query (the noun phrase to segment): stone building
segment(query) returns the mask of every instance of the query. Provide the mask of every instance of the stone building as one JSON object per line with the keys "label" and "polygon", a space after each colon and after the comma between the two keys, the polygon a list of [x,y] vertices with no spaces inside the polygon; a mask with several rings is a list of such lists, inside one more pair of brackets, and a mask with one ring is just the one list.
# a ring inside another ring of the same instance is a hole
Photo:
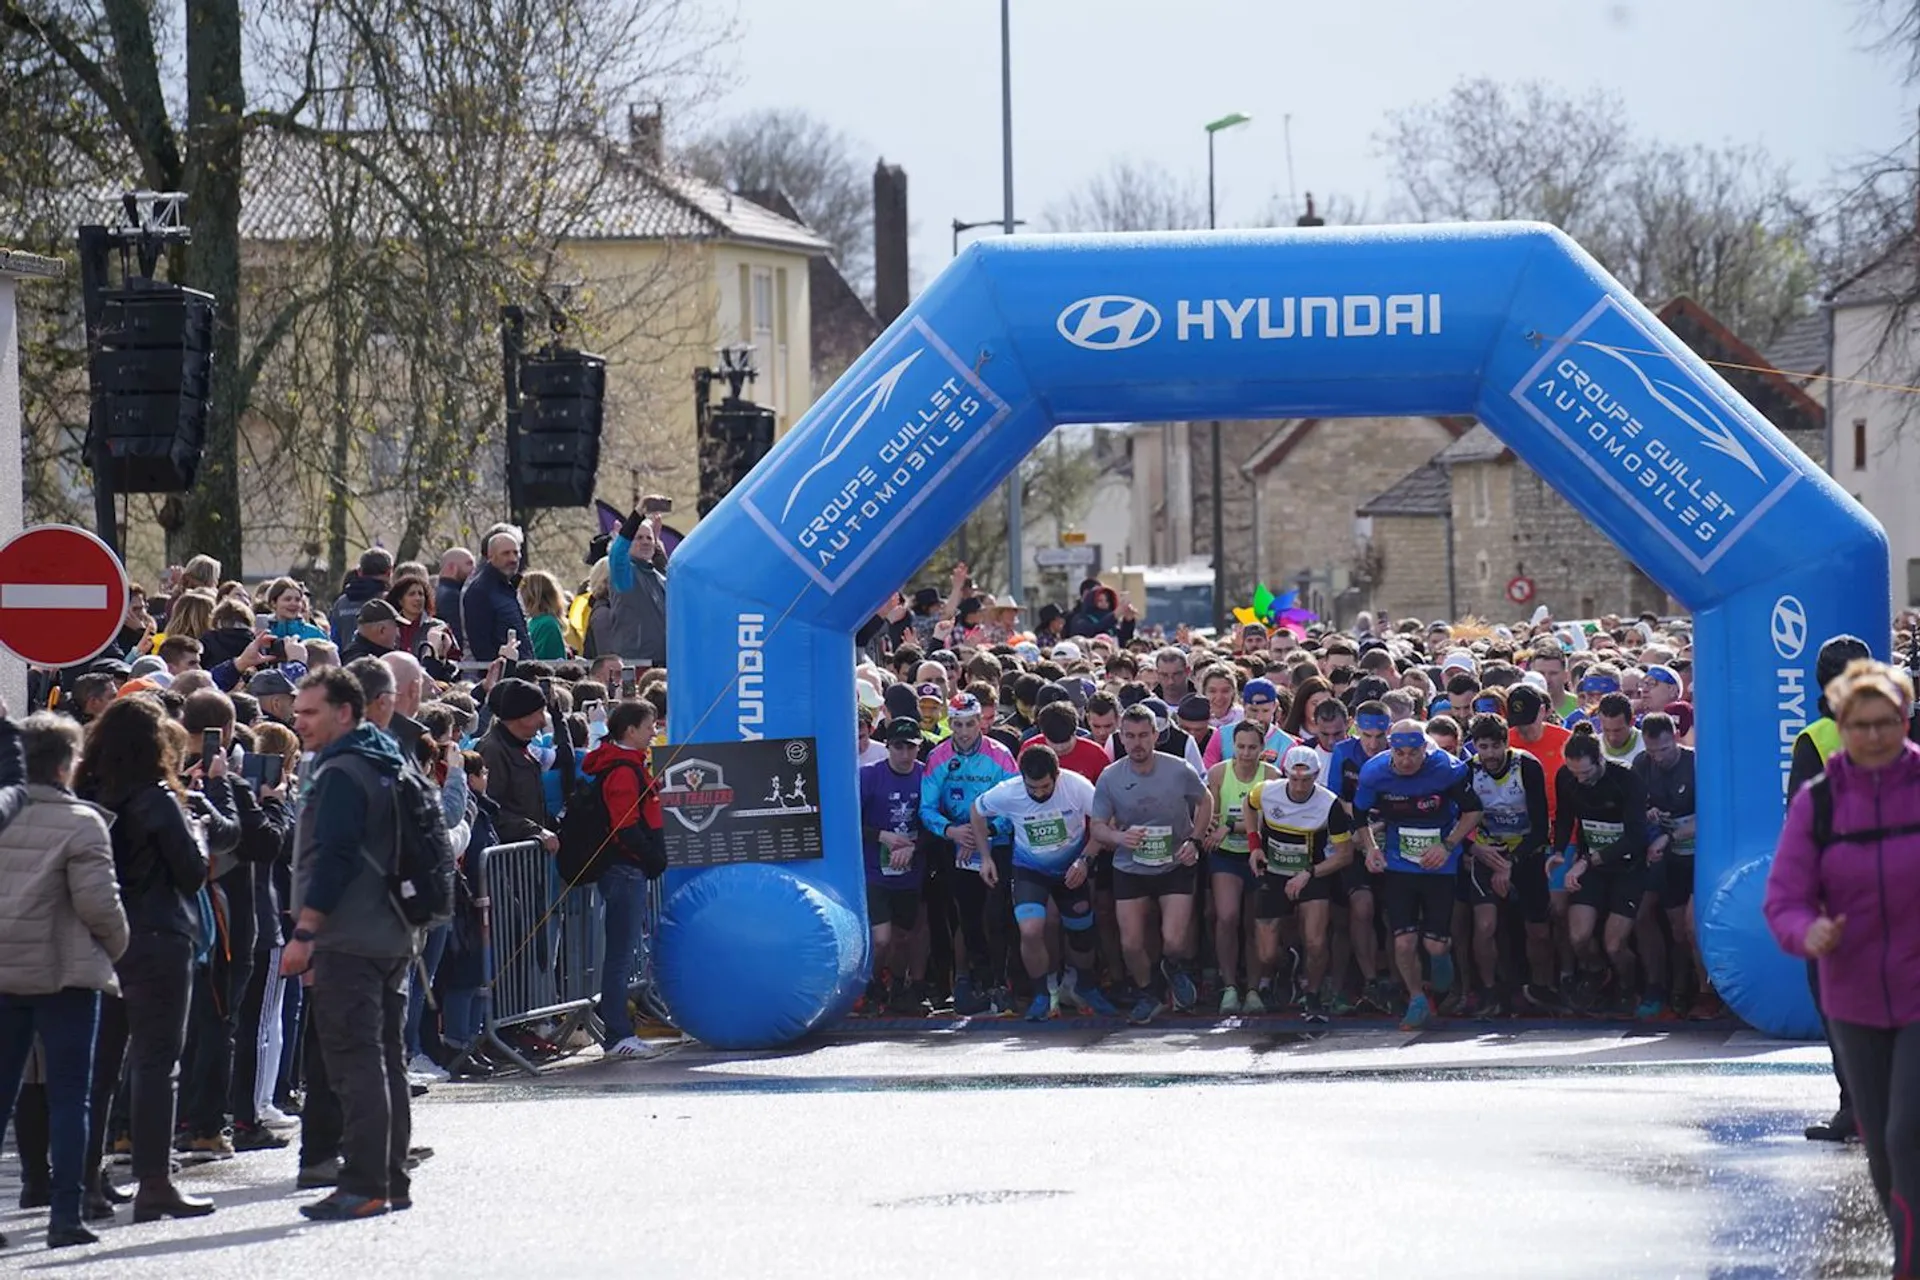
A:
{"label": "stone building", "polygon": [[[1505,619],[1529,612],[1542,603],[1557,617],[1588,618],[1603,613],[1668,612],[1676,607],[1661,588],[1484,426],[1477,425],[1357,510],[1363,521],[1372,521],[1361,562],[1379,566],[1364,592],[1370,606],[1397,614],[1411,613]],[[1714,364],[1730,385],[1812,460],[1826,455],[1826,414],[1795,379],[1785,376],[1690,298],[1678,298],[1659,310],[1660,319],[1702,358]],[[1444,501],[1436,489],[1435,467],[1446,480]],[[1508,594],[1516,584],[1525,584],[1524,602]]]}

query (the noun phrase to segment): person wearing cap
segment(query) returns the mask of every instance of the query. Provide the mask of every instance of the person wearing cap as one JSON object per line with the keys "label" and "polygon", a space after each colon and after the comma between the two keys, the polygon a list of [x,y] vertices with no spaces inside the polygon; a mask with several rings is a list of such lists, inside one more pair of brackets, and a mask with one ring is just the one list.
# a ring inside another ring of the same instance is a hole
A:
{"label": "person wearing cap", "polygon": [[861,768],[887,759],[886,743],[874,737],[874,723],[878,708],[870,707],[863,702],[856,707],[856,764]]}
{"label": "person wearing cap", "polygon": [[1277,770],[1263,759],[1268,739],[1262,724],[1249,716],[1215,737],[1232,739],[1232,757],[1209,768],[1207,782],[1214,822],[1200,841],[1207,854],[1214,947],[1222,984],[1219,1011],[1223,1016],[1265,1013],[1265,1004],[1259,988],[1264,965],[1249,963],[1244,1007],[1237,982],[1240,959],[1244,895],[1258,881],[1250,863],[1246,819],[1248,794],[1264,781],[1278,776]]}
{"label": "person wearing cap", "polygon": [[[1817,654],[1815,668],[1816,683],[1821,691],[1817,706],[1819,714],[1795,739],[1786,786],[1790,803],[1806,783],[1824,772],[1828,761],[1842,750],[1842,735],[1825,691],[1853,662],[1871,660],[1871,652],[1864,639],[1843,633],[1825,640]],[[1837,1052],[1832,1056],[1834,1073],[1839,1090],[1839,1107],[1828,1121],[1807,1126],[1804,1135],[1810,1140],[1845,1142],[1858,1136],[1854,1110]],[[1809,958],[1808,975],[1816,1009],[1826,1027],[1826,1016],[1822,1005],[1817,963]]]}
{"label": "person wearing cap", "polygon": [[[1574,733],[1565,747],[1565,762],[1555,779],[1556,798],[1550,868],[1556,860],[1565,866],[1564,888],[1572,897],[1568,918],[1568,939],[1580,969],[1567,993],[1576,1009],[1591,1009],[1601,998],[1608,964],[1614,975],[1613,1012],[1630,1015],[1639,1005],[1634,987],[1637,959],[1629,946],[1645,882],[1647,792],[1644,783],[1628,766],[1606,759],[1600,739],[1588,727]],[[1596,945],[1595,930],[1601,927],[1601,941]]]}
{"label": "person wearing cap", "polygon": [[341,662],[344,666],[361,657],[379,657],[396,649],[399,640],[401,621],[398,611],[383,598],[376,598],[363,604],[356,613],[357,633],[341,650]]}
{"label": "person wearing cap", "polygon": [[354,571],[347,574],[340,594],[328,610],[329,629],[338,643],[357,625],[357,615],[363,605],[374,599],[382,598],[390,586],[395,562],[392,553],[376,546],[363,552]]}
{"label": "person wearing cap", "polygon": [[1905,737],[1915,698],[1907,672],[1870,659],[1855,659],[1822,692],[1843,741],[1820,776],[1793,795],[1769,873],[1763,909],[1770,930],[1785,953],[1815,962],[1829,1037],[1842,1065],[1876,1194],[1892,1229],[1895,1277],[1920,1277],[1920,1068],[1920,915],[1912,907],[1920,898],[1920,749]]}
{"label": "person wearing cap", "polygon": [[1002,597],[987,597],[985,615],[979,642],[984,645],[1007,644],[1019,629],[1019,616],[1025,609],[1015,597],[1009,595]]}
{"label": "person wearing cap", "polygon": [[946,739],[951,732],[947,718],[947,699],[943,688],[937,683],[927,681],[919,684],[915,690],[918,716],[927,750],[931,749]]}
{"label": "person wearing cap", "polygon": [[1022,748],[1037,742],[1045,742],[1055,753],[1063,768],[1080,774],[1090,782],[1097,782],[1101,774],[1112,762],[1112,757],[1090,737],[1079,734],[1079,723],[1071,702],[1063,700],[1052,700],[1039,707],[1036,713],[1037,733],[1022,744]]}
{"label": "person wearing cap", "polygon": [[1636,1016],[1655,1019],[1663,1012],[1669,992],[1680,988],[1669,980],[1668,949],[1660,928],[1659,913],[1664,909],[1671,942],[1671,971],[1678,971],[1691,960],[1700,991],[1694,1007],[1718,1017],[1724,1010],[1713,990],[1699,952],[1692,911],[1695,882],[1696,810],[1695,752],[1681,744],[1672,717],[1663,710],[1646,715],[1640,730],[1646,749],[1631,767],[1648,790],[1649,819],[1655,829],[1649,840],[1646,886],[1636,924],[1636,939],[1645,975],[1645,998]]}
{"label": "person wearing cap", "polygon": [[[1096,788],[1077,774],[1061,770],[1057,757],[1045,744],[1035,744],[1022,752],[1018,776],[999,783],[974,800],[970,820],[975,846],[989,840],[989,820],[1003,820],[1013,833],[1008,889],[1018,933],[1021,959],[1034,990],[1024,1018],[1042,1022],[1068,1006],[1109,1018],[1117,1012],[1097,986],[1095,922],[1091,894],[1091,815]],[[1068,958],[1067,974],[1056,982],[1047,935],[1048,902],[1057,907]],[[995,859],[981,863],[981,879],[990,887],[998,887],[1002,875]]]}
{"label": "person wearing cap", "polygon": [[[920,799],[920,826],[930,839],[941,842],[934,853],[960,872],[949,879],[962,931],[957,949],[953,1000],[955,1012],[965,1017],[985,1012],[995,995],[1007,1009],[1006,982],[1012,860],[1007,823],[991,824],[989,842],[977,842],[971,818],[973,802],[994,786],[1018,774],[1014,757],[1004,746],[985,736],[982,709],[970,694],[948,709],[949,735],[927,754]],[[980,872],[991,861],[997,872],[990,882]]]}
{"label": "person wearing cap", "polygon": [[246,690],[258,703],[261,715],[274,722],[291,728],[293,724],[293,703],[296,692],[294,682],[278,668],[266,668],[255,673],[248,682]]}
{"label": "person wearing cap", "polygon": [[1071,640],[1064,640],[1053,646],[1050,657],[1053,662],[1063,667],[1082,660],[1084,654],[1079,644]]}
{"label": "person wearing cap", "polygon": [[[1136,1025],[1145,1024],[1166,1007],[1169,994],[1176,1009],[1192,1009],[1198,994],[1191,972],[1200,841],[1211,825],[1210,798],[1201,773],[1158,751],[1154,716],[1142,705],[1122,713],[1119,733],[1126,756],[1104,770],[1094,791],[1091,826],[1095,841],[1113,850],[1114,892],[1126,967],[1141,996],[1128,1017]],[[1152,907],[1157,903],[1160,917],[1160,965],[1153,966],[1149,936]]]}
{"label": "person wearing cap", "polygon": [[[1409,999],[1402,1029],[1419,1030],[1431,1020],[1432,1006],[1422,979],[1420,948],[1424,942],[1435,994],[1444,998],[1451,989],[1454,965],[1450,952],[1455,886],[1461,854],[1482,818],[1479,799],[1467,783],[1467,764],[1432,745],[1419,721],[1397,721],[1388,732],[1389,751],[1368,761],[1361,770],[1353,802],[1355,829],[1370,872],[1384,875],[1383,905],[1393,940],[1393,958]],[[1376,840],[1372,824],[1380,825],[1385,839]]]}
{"label": "person wearing cap", "polygon": [[1180,700],[1174,709],[1174,717],[1179,728],[1189,739],[1201,766],[1197,771],[1204,777],[1205,767],[1205,751],[1220,734],[1211,721],[1211,706],[1205,697],[1195,694]]}
{"label": "person wearing cap", "polygon": [[1245,797],[1243,821],[1250,849],[1249,867],[1258,883],[1256,902],[1256,940],[1260,966],[1271,973],[1279,969],[1282,921],[1298,913],[1304,949],[1305,1021],[1326,1022],[1329,1010],[1321,989],[1329,983],[1331,909],[1353,853],[1350,815],[1331,790],[1320,784],[1320,757],[1312,747],[1298,744],[1284,752],[1279,775],[1257,782]]}
{"label": "person wearing cap", "polygon": [[922,731],[918,720],[904,717],[889,720],[884,733],[886,758],[859,769],[860,815],[866,859],[866,893],[872,940],[872,977],[861,1012],[925,1012],[929,995],[923,973],[919,973],[912,938],[919,922],[924,868],[920,853],[921,833],[920,810],[925,768],[919,758]]}
{"label": "person wearing cap", "polygon": [[1557,997],[1552,994],[1553,958],[1545,852],[1550,838],[1549,783],[1545,770],[1533,755],[1513,747],[1510,727],[1499,711],[1478,711],[1469,722],[1467,736],[1474,753],[1469,762],[1469,785],[1481,803],[1483,818],[1463,861],[1456,897],[1471,915],[1472,981],[1459,1010],[1467,1017],[1495,1017],[1504,1012],[1498,986],[1498,928],[1501,902],[1517,903],[1524,922],[1529,973],[1530,1003],[1557,1008]]}
{"label": "person wearing cap", "polygon": [[1066,614],[1057,604],[1049,603],[1042,606],[1037,617],[1037,631],[1036,640],[1051,643],[1065,637]]}

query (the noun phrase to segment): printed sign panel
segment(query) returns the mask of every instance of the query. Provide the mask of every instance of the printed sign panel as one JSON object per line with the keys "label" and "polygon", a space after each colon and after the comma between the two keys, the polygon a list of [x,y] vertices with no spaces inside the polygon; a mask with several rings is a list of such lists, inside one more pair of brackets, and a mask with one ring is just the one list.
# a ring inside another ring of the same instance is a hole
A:
{"label": "printed sign panel", "polygon": [[1700,572],[1708,571],[1800,477],[1800,471],[1770,443],[1751,431],[1736,411],[1667,354],[1668,349],[1613,299],[1605,298],[1550,347],[1512,392],[1512,398],[1584,463]]}
{"label": "printed sign panel", "polygon": [[812,737],[739,742],[658,746],[652,749],[653,772],[659,783],[665,847],[670,866],[700,867],[749,862],[789,862],[823,857],[819,803],[817,751]]}
{"label": "printed sign panel", "polygon": [[781,454],[756,470],[741,504],[775,544],[829,594],[836,592],[1010,412],[1007,405],[918,316],[879,351],[862,377],[845,382],[834,397],[808,415],[807,444]]}

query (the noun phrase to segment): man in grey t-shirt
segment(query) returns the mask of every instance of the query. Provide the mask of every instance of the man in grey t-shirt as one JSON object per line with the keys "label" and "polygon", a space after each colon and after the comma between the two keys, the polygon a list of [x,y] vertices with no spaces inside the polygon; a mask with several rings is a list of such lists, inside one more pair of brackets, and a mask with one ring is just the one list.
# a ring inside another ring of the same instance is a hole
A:
{"label": "man in grey t-shirt", "polygon": [[[1204,783],[1181,759],[1155,751],[1158,732],[1151,710],[1135,705],[1121,716],[1119,737],[1126,756],[1103,770],[1097,784],[1089,823],[1094,839],[1114,850],[1113,888],[1125,962],[1134,985],[1143,992],[1129,1017],[1136,1024],[1146,1023],[1166,1007],[1169,988],[1176,1008],[1190,1009],[1198,997],[1191,971],[1195,940],[1196,867],[1201,855],[1196,839],[1204,834],[1211,820],[1211,802]],[[1163,956],[1157,972],[1152,969],[1148,948],[1151,909],[1158,903]]]}

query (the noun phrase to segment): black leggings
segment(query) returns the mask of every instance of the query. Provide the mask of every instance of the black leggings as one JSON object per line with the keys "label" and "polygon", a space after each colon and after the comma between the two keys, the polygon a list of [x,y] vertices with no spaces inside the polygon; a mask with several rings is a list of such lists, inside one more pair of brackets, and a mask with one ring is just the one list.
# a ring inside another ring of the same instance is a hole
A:
{"label": "black leggings", "polygon": [[[969,959],[969,967],[975,976],[989,987],[1005,986],[1008,982],[1011,930],[1011,849],[996,845],[991,852],[1000,875],[998,884],[990,890],[977,873],[956,868],[948,877]],[[943,856],[952,861],[952,845]]]}
{"label": "black leggings", "polygon": [[1859,1132],[1867,1151],[1873,1185],[1890,1222],[1895,1249],[1895,1277],[1920,1276],[1920,1224],[1915,1221],[1920,1209],[1920,1022],[1889,1030],[1829,1019],[1829,1035],[1850,1090]]}
{"label": "black leggings", "polygon": [[1818,960],[1808,962],[1807,968],[1809,984],[1816,1013],[1820,1017],[1830,1048],[1834,1074],[1839,1092],[1838,1111],[1849,1116],[1853,1115],[1853,1107],[1837,1050],[1833,1049],[1831,1032],[1822,1006]]}

